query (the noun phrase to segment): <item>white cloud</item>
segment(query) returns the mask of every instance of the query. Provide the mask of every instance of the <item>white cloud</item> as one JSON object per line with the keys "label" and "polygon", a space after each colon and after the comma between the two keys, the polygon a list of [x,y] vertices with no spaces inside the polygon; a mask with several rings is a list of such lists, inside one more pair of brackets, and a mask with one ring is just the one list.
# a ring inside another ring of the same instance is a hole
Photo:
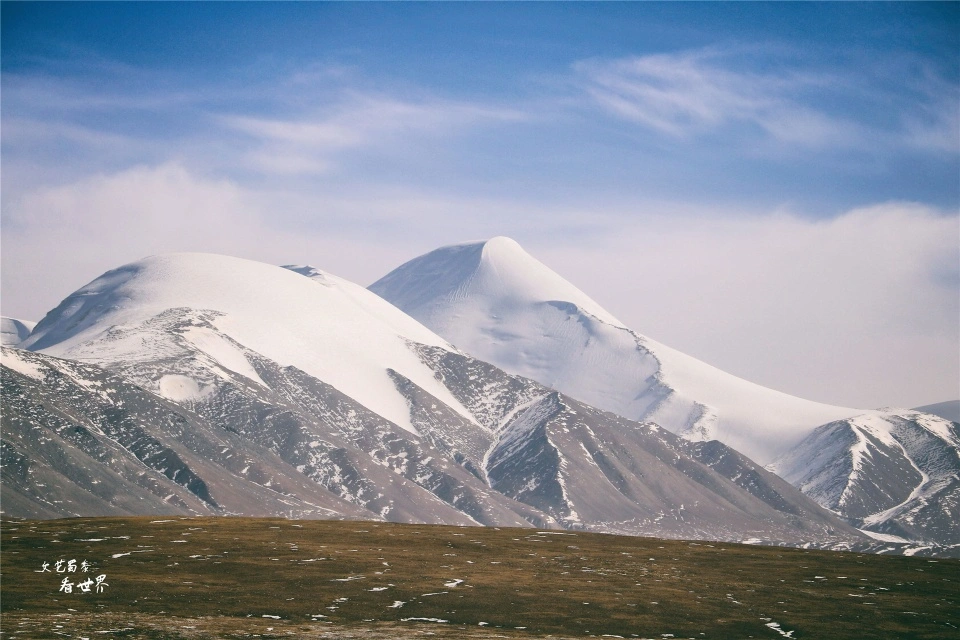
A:
{"label": "white cloud", "polygon": [[96,175],[72,184],[38,190],[23,195],[6,217],[16,225],[29,227],[33,232],[52,233],[67,231],[84,235],[94,232],[100,234],[104,242],[135,241],[130,231],[150,231],[154,238],[166,239],[195,236],[203,241],[215,236],[227,225],[245,225],[249,217],[245,212],[239,187],[227,180],[198,180],[177,164],[171,163],[155,167],[138,166],[112,175]]}
{"label": "white cloud", "polygon": [[362,283],[369,283],[408,258],[411,245],[426,250],[443,241],[437,234],[458,235],[442,222],[463,203],[408,192],[369,190],[364,194],[258,191],[230,180],[200,176],[175,162],[154,166],[140,166],[113,173],[91,176],[61,185],[30,187],[26,192],[3,200],[2,269],[3,313],[35,321],[73,291],[108,270],[151,254],[179,251],[222,253],[276,264],[308,263]]}
{"label": "white cloud", "polygon": [[99,150],[106,148],[129,147],[132,141],[127,137],[64,122],[54,122],[38,120],[30,118],[7,117],[3,119],[3,139],[5,145],[21,145],[26,148],[30,145],[41,144],[51,141],[67,141]]}
{"label": "white cloud", "polygon": [[230,115],[217,118],[220,123],[253,139],[258,145],[246,156],[250,165],[262,171],[282,173],[321,173],[333,167],[335,154],[348,149],[396,144],[413,136],[455,135],[459,129],[494,122],[516,121],[526,118],[520,111],[476,104],[430,100],[417,102],[391,98],[356,94],[332,107],[309,114],[300,114],[287,118]]}
{"label": "white cloud", "polygon": [[140,166],[114,174],[93,176],[69,184],[37,188],[4,205],[3,270],[4,313],[36,318],[72,291],[107,270],[151,254],[175,251],[207,251],[236,255],[278,257],[270,251],[286,241],[292,254],[303,247],[294,234],[271,229],[264,211],[250,192],[227,180],[212,180],[194,176],[181,166],[173,163],[154,167]]}
{"label": "white cloud", "polygon": [[809,220],[787,214],[764,216],[645,216],[635,224],[587,245],[575,247],[536,247],[534,253],[561,272],[634,329],[740,376],[804,397],[851,406],[918,404],[956,397],[960,384],[959,218],[918,205],[893,203],[851,211],[832,220]]}

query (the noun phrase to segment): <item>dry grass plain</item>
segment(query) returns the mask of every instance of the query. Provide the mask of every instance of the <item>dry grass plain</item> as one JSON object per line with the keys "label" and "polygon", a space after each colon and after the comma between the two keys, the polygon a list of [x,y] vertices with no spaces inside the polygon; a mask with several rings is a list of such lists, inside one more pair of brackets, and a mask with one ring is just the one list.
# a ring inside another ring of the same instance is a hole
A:
{"label": "dry grass plain", "polygon": [[[305,521],[247,518],[190,518],[170,517],[84,518],[44,521],[3,521],[2,528],[0,623],[3,638],[406,638],[424,636],[448,638],[610,637],[743,639],[748,638],[960,638],[960,560],[884,556],[553,531],[394,524],[351,521]],[[79,582],[105,574],[102,593],[81,591]],[[78,571],[57,573],[56,561],[76,560]],[[75,586],[70,594],[60,589],[64,578]],[[86,574],[78,568],[84,560],[92,566]]]}

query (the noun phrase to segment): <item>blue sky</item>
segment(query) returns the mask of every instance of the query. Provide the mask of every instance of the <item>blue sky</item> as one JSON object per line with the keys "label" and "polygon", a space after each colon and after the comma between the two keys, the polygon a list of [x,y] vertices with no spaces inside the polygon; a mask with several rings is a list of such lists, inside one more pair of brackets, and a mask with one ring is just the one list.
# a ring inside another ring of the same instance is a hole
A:
{"label": "blue sky", "polygon": [[214,251],[277,263],[306,262],[366,285],[404,260],[446,243],[508,234],[637,330],[747,378],[813,399],[866,406],[935,402],[960,395],[960,221],[960,3],[25,3],[3,2],[2,7],[2,313],[37,320],[64,296],[107,269],[152,253],[181,250]]}

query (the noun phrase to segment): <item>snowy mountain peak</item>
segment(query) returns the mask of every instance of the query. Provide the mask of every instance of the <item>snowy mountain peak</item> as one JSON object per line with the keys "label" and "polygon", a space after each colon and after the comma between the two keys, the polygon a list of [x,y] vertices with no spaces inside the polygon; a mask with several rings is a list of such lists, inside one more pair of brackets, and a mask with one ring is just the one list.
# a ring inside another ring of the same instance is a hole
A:
{"label": "snowy mountain peak", "polygon": [[486,241],[458,244],[442,247],[408,262],[370,286],[370,290],[386,298],[415,317],[434,315],[433,310],[449,303],[467,299],[495,314],[500,307],[552,302],[572,303],[585,313],[613,326],[622,327],[622,323],[585,294],[529,254],[515,241],[507,237],[499,236]]}

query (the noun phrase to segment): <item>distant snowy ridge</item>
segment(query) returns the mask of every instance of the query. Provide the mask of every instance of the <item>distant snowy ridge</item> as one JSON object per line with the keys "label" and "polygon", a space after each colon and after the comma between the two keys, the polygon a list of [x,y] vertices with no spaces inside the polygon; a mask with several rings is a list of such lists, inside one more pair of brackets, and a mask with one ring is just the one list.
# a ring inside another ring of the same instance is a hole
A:
{"label": "distant snowy ridge", "polygon": [[36,324],[35,322],[5,317],[0,317],[0,345],[5,346],[16,346],[28,337],[30,333]]}
{"label": "distant snowy ridge", "polygon": [[490,362],[510,372],[529,377],[594,406],[637,420],[649,420],[694,440],[718,439],[765,465],[823,423],[861,413],[856,409],[832,406],[804,400],[742,380],[630,330],[582,292],[524,251],[514,240],[500,237],[487,241],[443,247],[402,265],[368,288],[471,355]]}

